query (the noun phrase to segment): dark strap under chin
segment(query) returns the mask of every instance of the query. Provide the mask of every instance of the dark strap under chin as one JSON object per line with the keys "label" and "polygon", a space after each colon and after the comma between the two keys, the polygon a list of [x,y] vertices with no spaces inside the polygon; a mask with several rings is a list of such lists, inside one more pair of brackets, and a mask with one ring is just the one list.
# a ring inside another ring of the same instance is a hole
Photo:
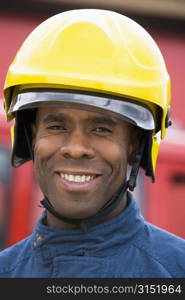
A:
{"label": "dark strap under chin", "polygon": [[96,214],[90,217],[83,219],[68,218],[57,212],[52,205],[47,197],[44,198],[41,202],[42,205],[53,215],[59,219],[67,223],[79,225],[82,230],[85,231],[92,225],[97,223],[101,221],[104,217],[110,214],[119,204],[123,198],[124,195],[128,187],[128,181],[126,181],[117,193],[112,197],[110,201],[108,201],[102,209]]}

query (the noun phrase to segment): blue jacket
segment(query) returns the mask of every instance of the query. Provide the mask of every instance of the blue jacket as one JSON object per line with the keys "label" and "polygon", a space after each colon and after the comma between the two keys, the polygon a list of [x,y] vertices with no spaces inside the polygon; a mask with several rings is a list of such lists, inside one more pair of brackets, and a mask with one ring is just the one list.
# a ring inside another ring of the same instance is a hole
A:
{"label": "blue jacket", "polygon": [[78,277],[85,278],[92,277],[96,278],[100,277],[143,278],[156,277],[166,278],[185,277],[185,240],[162,230],[146,222],[140,214],[137,204],[132,195],[128,192],[129,204],[125,210],[118,216],[113,219],[90,228],[86,233],[79,230],[64,230],[48,227],[42,224],[43,215],[39,220],[33,233],[25,239],[13,246],[1,251],[0,256],[0,277],[32,277],[67,278]]}

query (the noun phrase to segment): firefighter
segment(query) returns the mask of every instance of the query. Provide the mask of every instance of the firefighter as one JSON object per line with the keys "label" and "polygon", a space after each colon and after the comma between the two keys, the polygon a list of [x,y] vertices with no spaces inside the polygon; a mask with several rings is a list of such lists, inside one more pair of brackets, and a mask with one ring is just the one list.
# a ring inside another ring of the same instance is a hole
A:
{"label": "firefighter", "polygon": [[30,160],[33,160],[35,176],[43,194],[42,205],[44,209],[32,234],[25,239],[0,253],[0,277],[169,277],[185,277],[185,241],[179,237],[171,234],[146,222],[141,214],[133,194],[140,167],[154,183],[156,162],[161,141],[164,137],[167,128],[170,124],[170,80],[163,57],[156,43],[146,30],[133,20],[113,11],[97,9],[78,9],[64,12],[51,17],[37,27],[26,39],[9,68],[5,82],[4,95],[4,104],[8,121],[16,119],[12,132],[13,147],[12,154],[12,167],[18,167]]}

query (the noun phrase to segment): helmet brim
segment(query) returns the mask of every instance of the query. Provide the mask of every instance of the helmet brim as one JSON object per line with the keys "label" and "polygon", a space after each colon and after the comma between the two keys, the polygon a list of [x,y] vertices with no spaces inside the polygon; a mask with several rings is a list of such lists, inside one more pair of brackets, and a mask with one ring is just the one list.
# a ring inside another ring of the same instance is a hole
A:
{"label": "helmet brim", "polygon": [[52,89],[47,89],[49,90],[39,88],[41,89],[27,90],[20,93],[15,96],[12,100],[9,110],[9,114],[13,114],[17,111],[21,110],[37,108],[42,107],[58,107],[62,106],[66,108],[75,108],[88,111],[99,112],[112,113],[114,117],[116,117],[131,123],[140,128],[147,130],[153,130],[155,127],[154,119],[151,111],[144,105],[129,99],[120,97],[114,97],[111,95],[105,95],[89,93],[83,93],[85,92]]}

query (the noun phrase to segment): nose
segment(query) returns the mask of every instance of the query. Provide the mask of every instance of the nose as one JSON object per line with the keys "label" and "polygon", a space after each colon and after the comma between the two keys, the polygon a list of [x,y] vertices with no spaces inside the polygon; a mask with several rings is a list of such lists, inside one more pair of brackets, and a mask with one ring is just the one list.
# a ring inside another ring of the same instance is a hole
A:
{"label": "nose", "polygon": [[78,159],[85,158],[90,159],[94,157],[94,149],[90,145],[88,136],[87,136],[80,130],[75,130],[67,136],[64,143],[61,147],[60,149],[61,153],[65,158],[69,158]]}

